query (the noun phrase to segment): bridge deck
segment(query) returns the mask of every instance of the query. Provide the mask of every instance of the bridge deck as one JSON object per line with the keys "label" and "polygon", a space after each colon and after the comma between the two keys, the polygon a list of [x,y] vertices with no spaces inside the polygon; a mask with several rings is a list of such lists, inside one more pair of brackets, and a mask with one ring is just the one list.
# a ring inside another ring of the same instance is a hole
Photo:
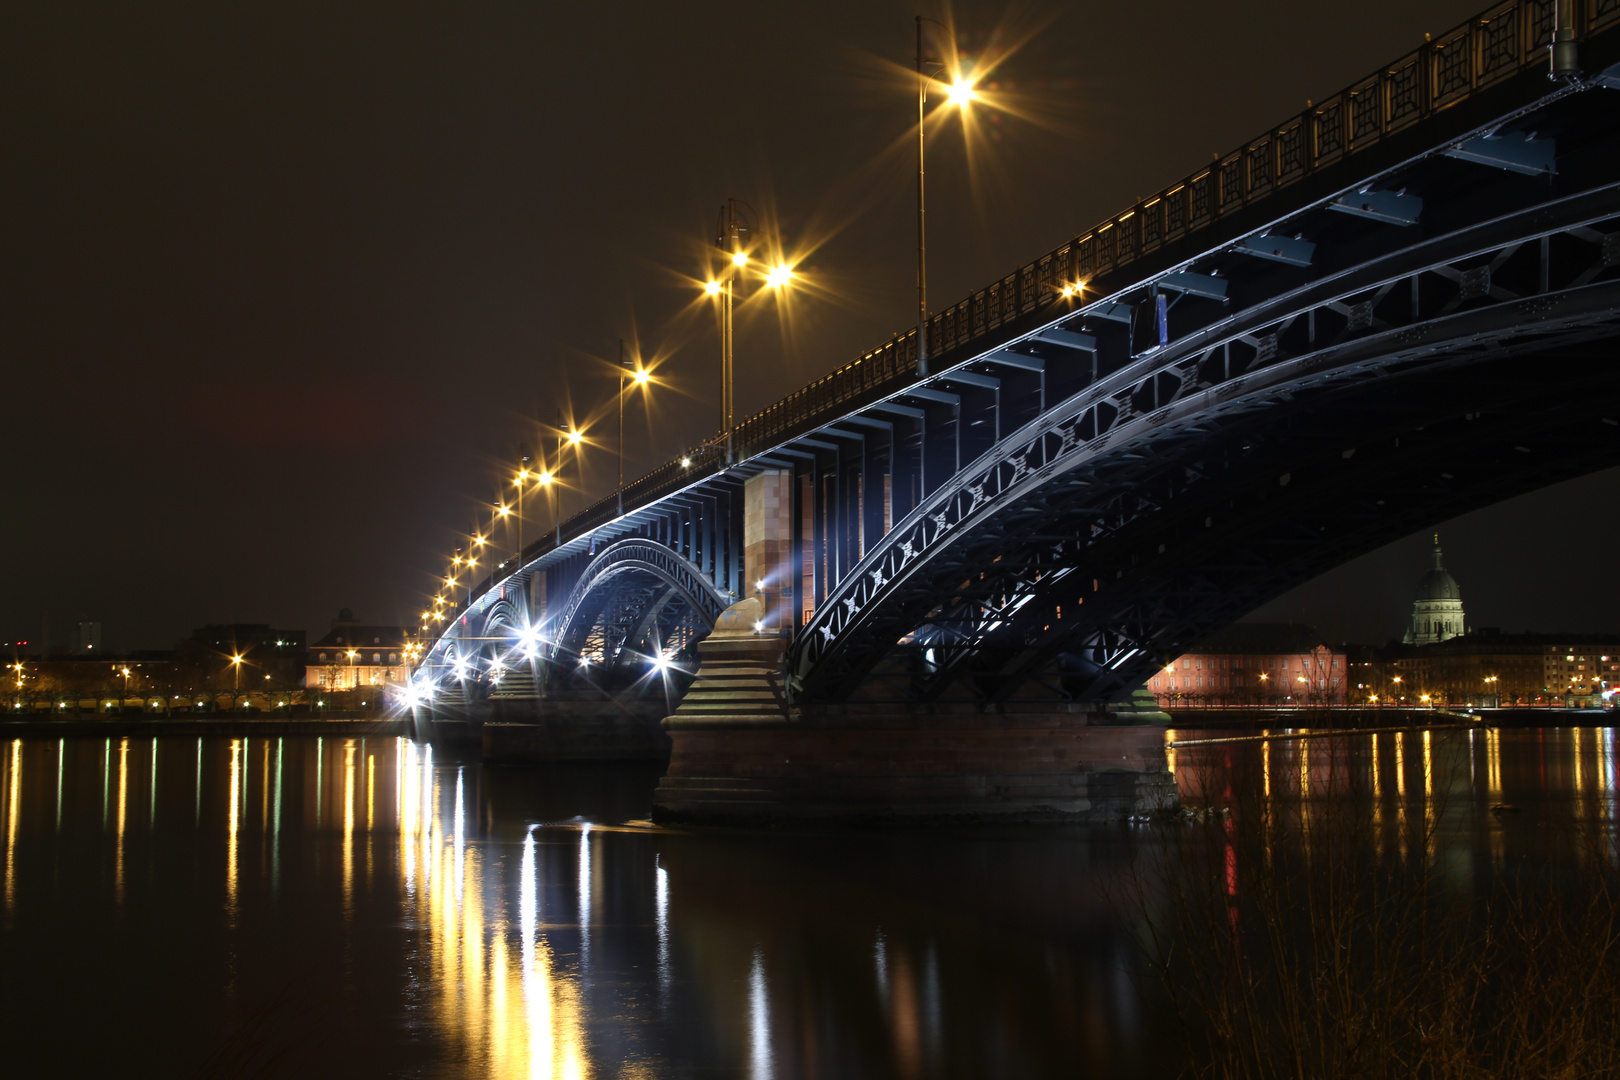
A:
{"label": "bridge deck", "polygon": [[[928,324],[930,368],[937,376],[1076,311],[1104,305],[1115,296],[1330,197],[1357,179],[1371,179],[1495,120],[1510,117],[1561,91],[1545,78],[1554,17],[1553,0],[1507,0],[1482,12],[1227,153],[940,312]],[[730,435],[734,467],[876,402],[897,397],[923,380],[917,369],[914,327],[739,423]],[[568,518],[521,553],[525,568],[589,537],[593,531],[685,488],[727,471],[727,437],[722,433]],[[1620,2],[1578,3],[1583,55],[1589,69],[1620,61]],[[473,602],[501,578],[494,574],[472,591]],[[1065,288],[1084,284],[1084,294],[1066,297]]]}

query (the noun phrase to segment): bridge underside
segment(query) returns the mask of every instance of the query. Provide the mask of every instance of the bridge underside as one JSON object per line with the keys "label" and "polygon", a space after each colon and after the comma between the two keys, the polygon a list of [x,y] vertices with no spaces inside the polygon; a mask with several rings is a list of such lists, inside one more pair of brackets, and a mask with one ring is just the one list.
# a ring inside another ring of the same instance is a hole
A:
{"label": "bridge underside", "polygon": [[1163,430],[1107,461],[1044,487],[964,538],[945,566],[916,582],[888,625],[921,625],[870,668],[850,661],[840,677],[822,682],[830,698],[869,702],[963,702],[983,706],[1119,699],[1201,638],[1306,580],[1427,525],[1620,461],[1620,367],[1615,340],[1588,329],[1565,344],[1483,342],[1395,364],[1385,377],[1292,393],[1263,411]]}
{"label": "bridge underside", "polygon": [[[899,816],[1078,818],[1142,811],[1166,795],[1158,733],[1127,705],[1134,689],[1171,658],[1287,589],[1426,525],[1620,462],[1620,16],[1596,13],[1581,47],[1587,75],[1546,80],[1543,3],[1508,1],[931,319],[921,335],[900,337],[564,523],[458,611],[432,660],[477,699],[479,678],[505,701],[669,699],[673,757],[657,803],[664,817]],[[492,622],[501,603],[522,611],[501,628]],[[515,647],[525,663],[503,674]]]}

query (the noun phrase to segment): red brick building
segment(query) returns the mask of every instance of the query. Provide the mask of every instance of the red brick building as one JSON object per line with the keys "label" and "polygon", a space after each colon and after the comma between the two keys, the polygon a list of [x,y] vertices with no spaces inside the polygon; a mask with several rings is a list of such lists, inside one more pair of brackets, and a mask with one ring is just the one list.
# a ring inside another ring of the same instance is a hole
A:
{"label": "red brick building", "polygon": [[1345,704],[1348,669],[1346,653],[1327,644],[1311,627],[1298,624],[1233,624],[1202,643],[1197,650],[1175,657],[1146,683],[1160,705],[1302,705]]}

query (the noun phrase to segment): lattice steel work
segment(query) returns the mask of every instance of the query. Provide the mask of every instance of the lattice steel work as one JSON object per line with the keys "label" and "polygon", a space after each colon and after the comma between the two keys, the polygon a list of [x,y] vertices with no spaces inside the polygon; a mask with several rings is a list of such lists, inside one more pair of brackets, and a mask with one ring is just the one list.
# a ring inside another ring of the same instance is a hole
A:
{"label": "lattice steel work", "polygon": [[[1375,380],[1408,377],[1417,366],[1518,354],[1614,335],[1620,308],[1615,252],[1620,233],[1620,184],[1608,186],[1423,242],[1303,286],[1229,318],[1214,310],[1208,327],[1188,333],[1052,409],[945,484],[903,521],[830,592],[792,649],[795,690],[811,697],[843,695],[901,638],[927,651],[928,676],[907,693],[933,696],[945,678],[997,637],[1012,634],[1020,612],[1087,563],[1097,538],[1127,529],[1196,485],[1196,478],[1156,491],[1140,483],[1164,440],[1178,433],[1218,450],[1220,429],[1233,418],[1280,408],[1303,395],[1362,389]],[[1142,654],[1144,672],[1167,644],[1158,635],[1116,627],[1097,632],[1098,668],[1122,670],[1116,691],[1130,681],[1129,658]],[[1065,531],[1052,502],[1060,486],[1086,496],[1074,531]],[[1139,612],[1127,621],[1141,628],[1152,622]]]}
{"label": "lattice steel work", "polygon": [[1172,651],[1321,569],[1448,514],[1620,459],[1604,394],[1620,396],[1613,354],[1620,251],[1620,5],[1580,5],[1582,76],[1545,79],[1552,0],[1508,0],[932,317],[929,376],[918,378],[911,331],[738,425],[735,466],[708,443],[586,510],[523,552],[521,573],[478,587],[429,661],[442,673],[452,640],[470,650],[502,603],[520,614],[512,626],[541,623],[552,662],[582,654],[625,673],[621,658],[689,649],[727,605],[757,588],[744,568],[744,483],[763,470],[776,471],[771,609],[791,613],[790,689],[797,700],[1080,700],[1119,695]]}

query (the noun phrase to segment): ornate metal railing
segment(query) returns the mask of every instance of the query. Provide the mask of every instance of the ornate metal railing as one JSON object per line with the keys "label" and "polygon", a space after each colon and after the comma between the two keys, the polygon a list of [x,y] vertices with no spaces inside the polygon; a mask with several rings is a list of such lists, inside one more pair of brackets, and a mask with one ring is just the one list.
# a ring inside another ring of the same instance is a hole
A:
{"label": "ornate metal railing", "polygon": [[[1555,21],[1556,0],[1505,0],[1262,134],[930,318],[927,329],[930,356],[941,356],[972,343],[1058,299],[1066,287],[1108,275],[1220,221],[1524,71],[1547,65]],[[650,473],[563,522],[560,533],[566,541],[722,468],[729,450],[739,460],[770,448],[787,434],[839,413],[838,407],[897,380],[916,376],[916,329],[911,329],[739,423],[727,438],[724,433]],[[1620,0],[1574,0],[1578,38],[1620,24]],[[525,550],[525,563],[555,547],[555,533]]]}

